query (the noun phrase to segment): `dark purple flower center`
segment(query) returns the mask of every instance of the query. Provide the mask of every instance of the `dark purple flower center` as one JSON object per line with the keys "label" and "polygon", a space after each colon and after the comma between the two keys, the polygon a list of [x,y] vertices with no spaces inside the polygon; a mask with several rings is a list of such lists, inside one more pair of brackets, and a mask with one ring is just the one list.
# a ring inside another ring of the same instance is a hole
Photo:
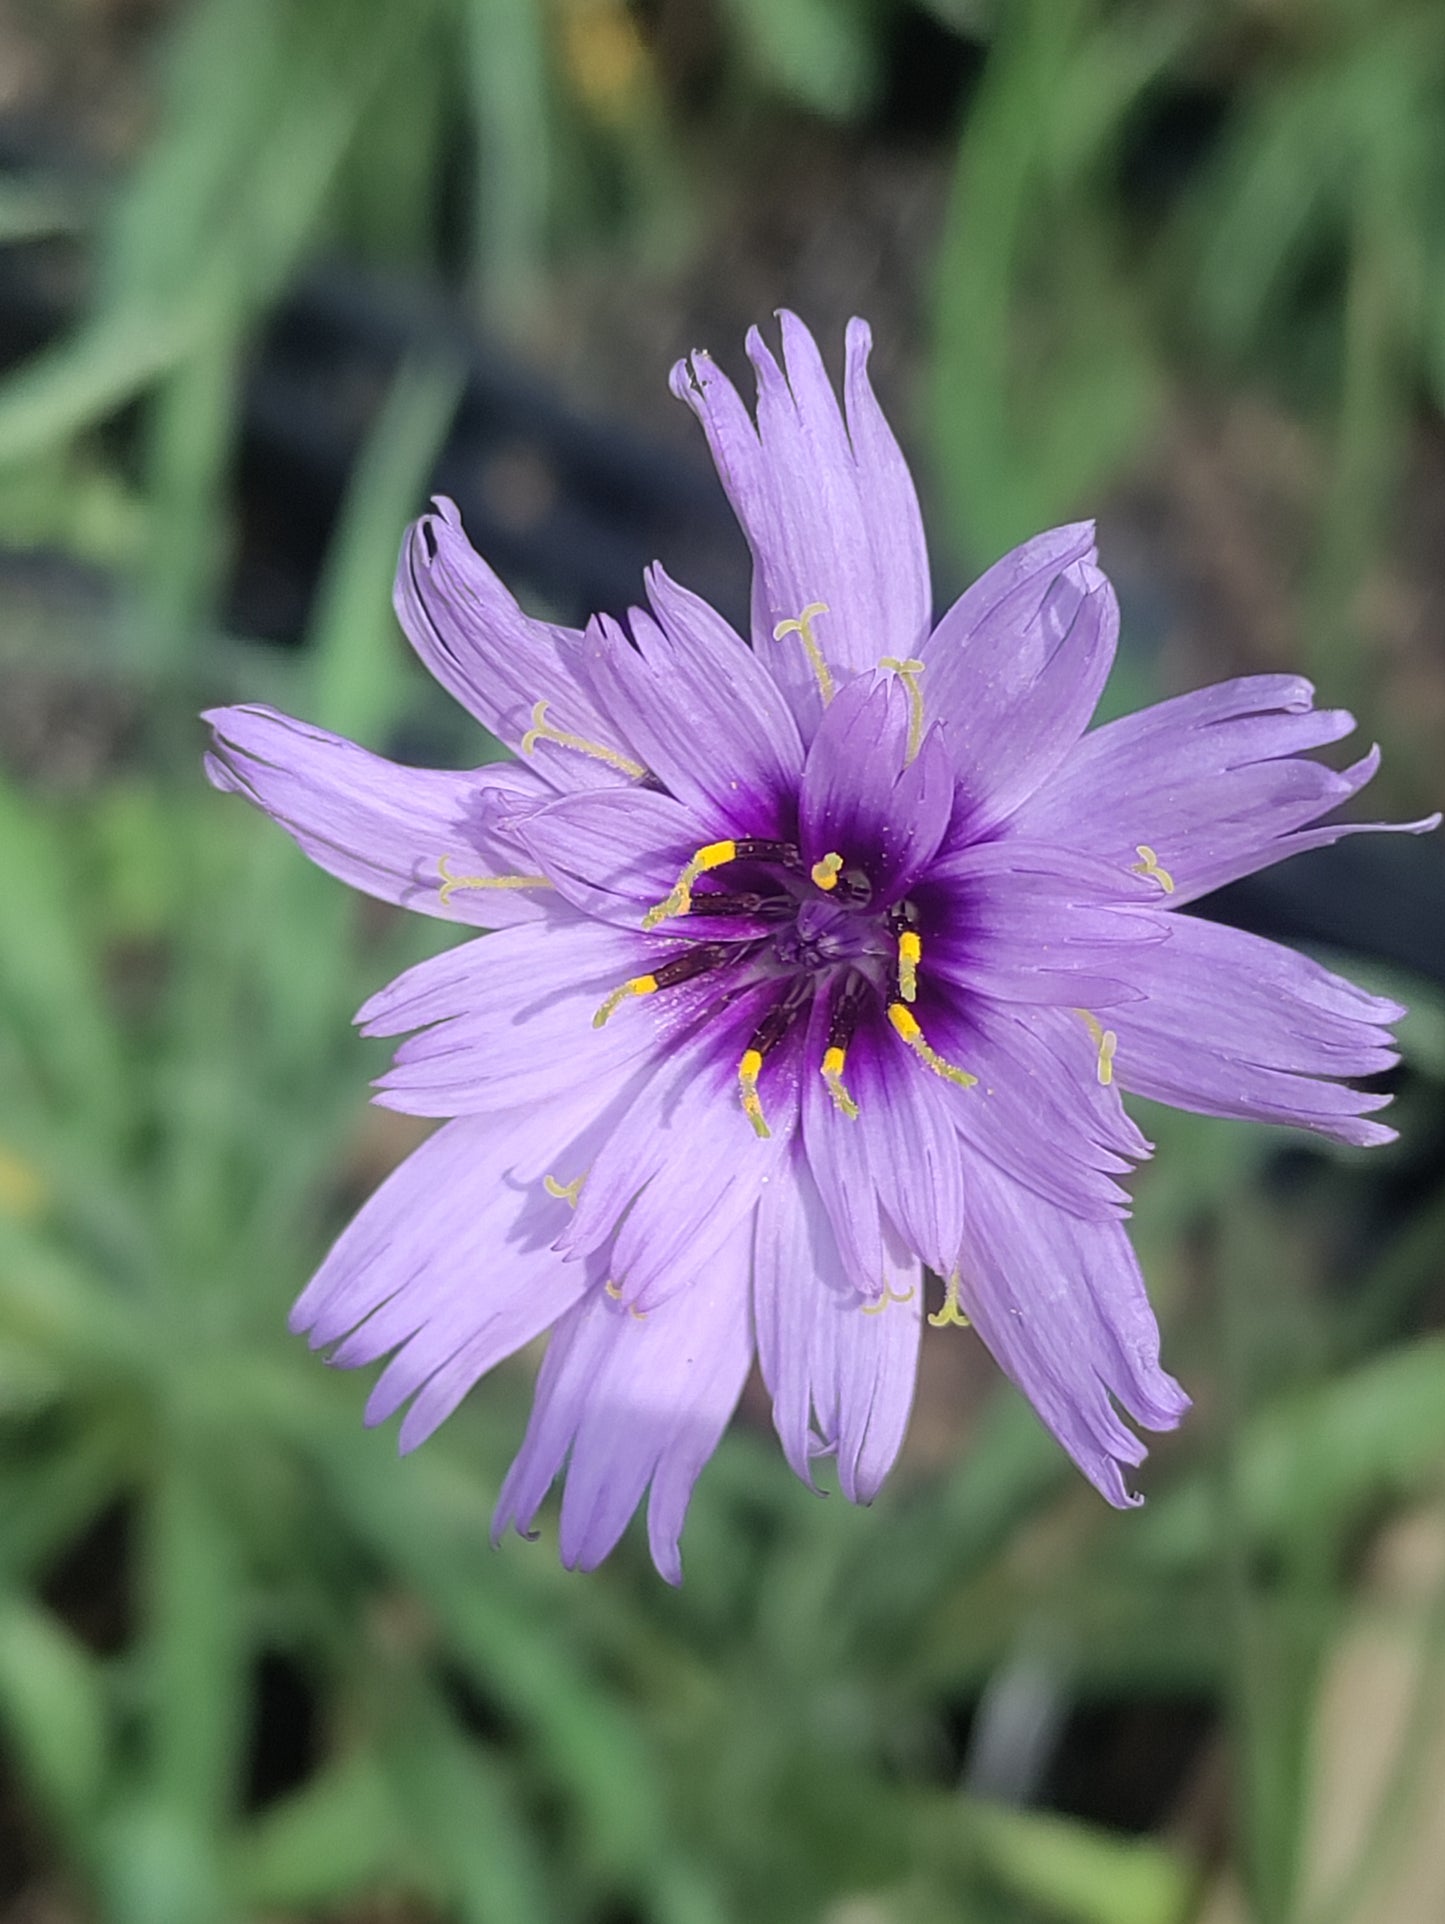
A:
{"label": "dark purple flower center", "polygon": [[[594,1018],[599,1027],[627,997],[651,995],[717,971],[745,971],[750,984],[773,984],[777,993],[740,1056],[738,1076],[744,1110],[760,1137],[768,1134],[758,1084],[767,1060],[822,996],[827,1012],[819,1071],[838,1110],[852,1119],[859,1112],[842,1079],[850,1046],[870,1002],[881,995],[893,1031],[933,1072],[966,1088],[977,1080],[938,1055],[926,1041],[913,1010],[923,946],[917,911],[909,899],[879,907],[872,876],[841,852],[831,851],[808,869],[795,843],[754,838],[721,840],[695,852],[670,894],[647,914],[643,926],[652,929],[673,919],[714,923],[718,931],[613,992]],[[726,938],[727,921],[747,920],[750,932]],[[715,875],[718,885],[697,886],[703,878]]]}

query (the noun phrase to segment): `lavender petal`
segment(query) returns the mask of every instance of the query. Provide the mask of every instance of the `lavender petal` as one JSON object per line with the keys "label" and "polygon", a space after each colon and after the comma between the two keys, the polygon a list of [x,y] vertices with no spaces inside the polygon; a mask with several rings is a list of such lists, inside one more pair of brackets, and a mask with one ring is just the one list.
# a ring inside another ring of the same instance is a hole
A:
{"label": "lavender petal", "polygon": [[421,963],[370,1000],[356,1018],[368,1035],[393,1035],[415,1029],[376,1084],[380,1105],[411,1114],[433,1116],[492,1113],[567,1094],[583,1084],[604,1100],[660,1050],[655,1025],[641,1010],[629,1010],[598,1029],[593,1017],[613,989],[651,966],[647,939],[592,923],[551,930],[541,941],[528,928],[498,932]]}
{"label": "lavender petal", "polygon": [[437,1426],[481,1375],[550,1326],[596,1277],[589,1268],[560,1266],[549,1249],[560,1207],[535,1178],[520,1184],[508,1179],[519,1161],[567,1157],[576,1122],[560,1105],[539,1105],[525,1117],[466,1119],[444,1126],[392,1173],[339,1238],[292,1311],[291,1328],[308,1334],[313,1349],[340,1344],[331,1360],[340,1367],[361,1367],[396,1351],[368,1403],[367,1421],[382,1422],[411,1397],[417,1399],[403,1426],[402,1445],[410,1449]]}
{"label": "lavender petal", "polygon": [[597,617],[575,653],[577,673],[600,708],[672,794],[713,827],[713,839],[724,832],[775,838],[791,834],[790,815],[804,757],[794,719],[778,688],[747,644],[706,604],[653,567],[647,579],[653,613],[633,609],[630,618],[631,637],[609,617]]}
{"label": "lavender petal", "polygon": [[1309,959],[1272,942],[1197,918],[1173,918],[1170,941],[1135,963],[1134,978],[1145,998],[1110,1016],[1118,1032],[1115,1072],[1122,1087],[1195,1112],[1290,1124],[1360,1147],[1392,1140],[1394,1130],[1363,1118],[1387,1104],[1389,1096],[1355,1090],[1337,1078],[1376,1074],[1399,1060],[1387,1025],[1404,1013],[1397,1004],[1367,994]]}
{"label": "lavender petal", "polygon": [[752,1358],[748,1279],[753,1229],[750,1219],[696,1271],[687,1288],[643,1318],[595,1288],[559,1323],[541,1370],[527,1435],[502,1488],[493,1523],[494,1542],[512,1525],[527,1535],[549,1488],[569,1457],[560,1524],[561,1554],[568,1567],[593,1570],[613,1549],[650,1484],[649,1540],[655,1567],[673,1585],[681,1581],[680,1535],[691,1491],[737,1404]]}
{"label": "lavender petal", "polygon": [[205,768],[214,787],[241,795],[274,819],[319,867],[373,896],[436,917],[483,928],[536,922],[565,908],[506,825],[513,813],[546,798],[547,790],[529,771],[496,763],[466,773],[409,768],[386,761],[347,740],[263,706],[245,705],[206,712],[215,743]]}
{"label": "lavender petal", "polygon": [[575,1213],[557,1246],[564,1255],[575,1256],[610,1247],[610,1273],[623,1301],[645,1313],[688,1285],[695,1266],[727,1240],[769,1182],[775,1180],[797,1123],[796,1041],[771,1058],[763,1096],[769,1136],[760,1140],[742,1111],[736,1069],[752,1033],[777,992],[763,984],[721,1010],[692,1037],[670,1042],[665,1065],[649,1078],[592,1165]]}
{"label": "lavender petal", "polygon": [[788,1462],[799,1477],[813,1488],[812,1458],[832,1449],[837,1454],[841,1487],[851,1502],[871,1503],[893,1465],[905,1434],[915,1389],[922,1300],[922,1273],[915,1259],[898,1260],[882,1307],[845,1286],[830,1224],[802,1153],[795,1145],[790,1174],[768,1186],[758,1205],[754,1259],[754,1304],[760,1369],[773,1401],[775,1427]]}
{"label": "lavender petal", "polygon": [[1083,1222],[1050,1207],[982,1159],[970,1171],[968,1223],[960,1255],[960,1300],[974,1326],[1005,1372],[1030,1400],[1040,1418],[1108,1501],[1122,1508],[1138,1502],[1124,1481],[1123,1467],[1139,1464],[1147,1453],[1141,1441],[1118,1419],[1114,1401],[1138,1424],[1155,1431],[1175,1428],[1189,1400],[1160,1365],[1158,1330],[1127,1235],[1119,1225]]}
{"label": "lavender petal", "polygon": [[900,676],[859,676],[839,692],[827,710],[809,748],[799,799],[800,842],[805,867],[835,852],[842,856],[844,869],[861,868],[871,880],[873,904],[879,909],[902,897],[929,864],[948,830],[953,807],[954,785],[945,750],[937,734],[930,731],[910,760],[911,711]]}
{"label": "lavender petal", "polygon": [[[976,837],[1004,822],[1061,765],[1088,725],[1112,666],[1120,624],[1117,603],[1109,579],[1088,559],[1074,559],[1049,579],[1036,613],[1018,624],[1011,616],[1032,603],[1039,583],[1033,575],[970,633],[962,602],[945,618],[921,653],[926,666],[922,684],[930,718],[940,719],[962,792],[957,825]],[[1059,543],[1043,536],[1039,573],[1047,576]],[[1016,556],[1009,559],[1027,573],[1026,564]]]}
{"label": "lavender petal", "polygon": [[1008,833],[1088,851],[1128,866],[1139,860],[1139,847],[1151,848],[1170,879],[1169,906],[1177,906],[1309,847],[1324,846],[1346,835],[1394,826],[1405,832],[1424,833],[1439,824],[1439,815],[1401,825],[1338,823],[1309,827],[1355,795],[1376,772],[1377,751],[1340,773],[1302,756],[1351,732],[1354,719],[1344,711],[1314,709],[1312,685],[1292,675],[1242,678],[1180,696],[1105,725],[1080,741],[1050,781],[1030,798],[1008,823]]}
{"label": "lavender petal", "polygon": [[[403,541],[394,588],[394,606],[404,631],[432,675],[486,728],[517,753],[536,722],[536,704],[546,703],[546,723],[631,759],[627,742],[608,738],[607,726],[577,682],[568,661],[568,648],[580,639],[576,632],[530,618],[468,543],[454,502],[438,497],[434,511],[412,524]],[[613,786],[629,778],[615,763],[542,738],[531,745],[527,761],[548,787],[565,791]]]}
{"label": "lavender petal", "polygon": [[846,344],[846,422],[811,337],[794,315],[780,315],[786,373],[754,329],[746,344],[759,382],[756,429],[735,390],[702,352],[673,369],[672,390],[692,408],[704,427],[719,474],[753,550],[753,638],[809,738],[822,711],[819,689],[796,636],[774,641],[775,628],[820,602],[828,609],[816,622],[817,643],[838,680],[875,666],[883,657],[914,658],[929,628],[931,601],[927,556],[915,492],[901,453],[873,398],[865,367],[872,339],[863,322],[850,322]]}

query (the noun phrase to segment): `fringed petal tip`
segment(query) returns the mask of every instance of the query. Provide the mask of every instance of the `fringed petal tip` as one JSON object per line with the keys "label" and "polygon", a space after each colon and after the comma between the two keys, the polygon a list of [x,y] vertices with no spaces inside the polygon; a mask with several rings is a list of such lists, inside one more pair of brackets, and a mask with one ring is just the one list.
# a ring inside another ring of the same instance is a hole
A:
{"label": "fringed petal tip", "polygon": [[720,375],[707,349],[693,348],[674,364],[669,375],[669,387],[674,396],[699,413],[703,411],[709,386],[725,378]]}
{"label": "fringed petal tip", "polygon": [[411,549],[415,559],[423,566],[429,566],[436,560],[443,543],[455,540],[462,542],[470,554],[470,544],[466,542],[460,510],[454,500],[447,495],[432,495],[430,509],[407,526],[402,547]]}
{"label": "fringed petal tip", "polygon": [[870,324],[862,316],[853,315],[847,322],[845,328],[845,351],[865,361],[871,351],[873,340]]}
{"label": "fringed petal tip", "polygon": [[1122,1420],[1126,1418],[1151,1434],[1166,1434],[1177,1429],[1192,1407],[1192,1400],[1175,1379],[1159,1366],[1156,1353],[1140,1358],[1125,1401],[1112,1389],[1106,1395],[1112,1421],[1106,1427],[1110,1447],[1102,1453],[1092,1441],[1081,1448],[1076,1441],[1054,1431],[1087,1479],[1112,1507],[1126,1511],[1144,1506],[1145,1495],[1130,1488],[1124,1471],[1138,1469],[1149,1459],[1149,1446]]}
{"label": "fringed petal tip", "polygon": [[214,751],[205,751],[202,760],[203,771],[212,788],[224,793],[242,793],[242,785],[222,756]]}

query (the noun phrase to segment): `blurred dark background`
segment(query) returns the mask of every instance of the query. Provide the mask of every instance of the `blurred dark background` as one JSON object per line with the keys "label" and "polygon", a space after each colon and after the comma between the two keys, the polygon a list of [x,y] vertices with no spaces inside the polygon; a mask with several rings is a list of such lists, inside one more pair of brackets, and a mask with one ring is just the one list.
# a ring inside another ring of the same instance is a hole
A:
{"label": "blurred dark background", "polygon": [[406,759],[470,764],[492,751],[411,665],[388,606],[398,533],[434,485],[457,497],[472,539],[532,608],[568,622],[627,606],[652,558],[745,621],[747,556],[668,368],[702,344],[741,379],[746,326],[795,307],[837,369],[848,315],[873,322],[875,382],[920,477],[940,606],[1004,548],[1053,521],[1093,512],[1126,619],[1110,713],[1232,672],[1302,670],[1386,749],[1371,815],[1416,816],[1439,804],[1445,748],[1445,6],[1417,0],[0,0],[0,1924],[728,1924],[1439,1924],[1445,1887],[1445,862],[1435,841],[1353,841],[1230,891],[1210,911],[1298,942],[1412,1006],[1392,1087],[1402,1142],[1369,1155],[1139,1107],[1160,1156],[1137,1182],[1136,1236],[1194,1417],[1150,1457],[1142,1514],[1108,1514],[963,1332],[932,1333],[905,1460],[869,1514],[795,1484],[753,1395],[694,1501],[683,1592],[667,1591],[633,1538],[596,1577],[567,1576],[549,1544],[486,1547],[489,1506],[526,1411],[527,1369],[502,1370],[416,1458],[360,1428],[364,1383],[327,1374],[284,1334],[284,1311],[332,1232],[417,1136],[364,1101],[380,1058],[347,1027],[360,1000],[440,937],[349,896],[199,779],[197,709],[211,699],[266,699]]}

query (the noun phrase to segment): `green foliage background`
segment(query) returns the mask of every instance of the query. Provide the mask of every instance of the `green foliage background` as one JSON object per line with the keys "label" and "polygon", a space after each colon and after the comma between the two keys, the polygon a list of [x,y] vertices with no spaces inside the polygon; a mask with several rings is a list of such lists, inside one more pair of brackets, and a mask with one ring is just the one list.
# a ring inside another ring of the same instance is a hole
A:
{"label": "green foliage background", "polygon": [[[648,36],[607,0],[186,0],[161,44],[152,130],[113,191],[88,196],[42,174],[0,182],[0,245],[73,233],[90,269],[84,320],[0,385],[0,545],[76,555],[114,577],[115,617],[34,642],[12,621],[0,669],[93,674],[138,715],[139,751],[79,791],[0,779],[0,1732],[12,1790],[82,1915],[124,1924],[342,1917],[381,1892],[414,1917],[509,1923],[1183,1923],[1218,1868],[1185,1831],[1142,1835],[961,1789],[955,1724],[963,1709],[1041,1669],[1062,1707],[1185,1702],[1216,1714],[1232,1791],[1227,1856],[1261,1924],[1348,1924],[1377,1886],[1437,1704],[1445,1597],[1394,1626],[1419,1669],[1419,1714],[1363,1856],[1323,1899],[1304,1876],[1312,1742],[1322,1674],[1360,1614],[1359,1547],[1394,1512],[1442,1495],[1445,1339],[1435,1328],[1445,1196],[1416,1184],[1386,1221],[1374,1186],[1406,1152],[1308,1159],[1282,1185],[1265,1132],[1150,1113],[1160,1160],[1138,1183],[1137,1237],[1197,1415],[1152,1463],[1146,1512],[1106,1514],[1008,1390],[991,1392],[956,1465],[899,1478],[871,1515],[799,1490],[764,1435],[739,1427],[703,1480],[687,1534],[688,1584],[668,1592],[633,1542],[591,1580],[560,1572],[549,1549],[487,1548],[487,1509],[525,1415],[524,1373],[504,1371],[414,1459],[360,1430],[361,1383],[328,1374],[284,1335],[284,1310],[355,1196],[369,1054],[347,1026],[353,1009],[429,937],[359,904],[197,777],[195,707],[216,694],[263,698],[376,745],[423,698],[392,638],[391,561],[457,403],[454,368],[404,364],[355,471],[305,648],[288,657],[216,631],[241,377],[258,329],[302,264],[330,252],[419,273],[436,266],[435,181],[459,124],[476,160],[463,271],[488,325],[517,335],[569,262],[657,263],[705,240],[710,156],[767,114],[860,123],[872,109],[897,9],[885,0],[718,0],[716,97],[687,115],[650,62]],[[1422,0],[934,0],[938,20],[982,49],[931,283],[931,343],[920,393],[954,552],[979,561],[1129,476],[1182,386],[1260,387],[1313,437],[1321,477],[1300,615],[1325,693],[1371,705],[1379,674],[1356,629],[1357,590],[1388,549],[1412,438],[1445,401],[1445,12]],[[1168,87],[1208,84],[1225,105],[1210,157],[1166,210],[1142,219],[1119,185],[1140,117]],[[301,1782],[263,1803],[246,1792],[260,1665],[283,1657],[315,1695],[312,1753]],[[128,1519],[118,1634],[97,1640],[55,1601],[54,1574],[101,1517]],[[1445,1009],[1409,982],[1407,1135],[1439,1126]],[[132,408],[139,459],[120,461],[106,424]]]}

